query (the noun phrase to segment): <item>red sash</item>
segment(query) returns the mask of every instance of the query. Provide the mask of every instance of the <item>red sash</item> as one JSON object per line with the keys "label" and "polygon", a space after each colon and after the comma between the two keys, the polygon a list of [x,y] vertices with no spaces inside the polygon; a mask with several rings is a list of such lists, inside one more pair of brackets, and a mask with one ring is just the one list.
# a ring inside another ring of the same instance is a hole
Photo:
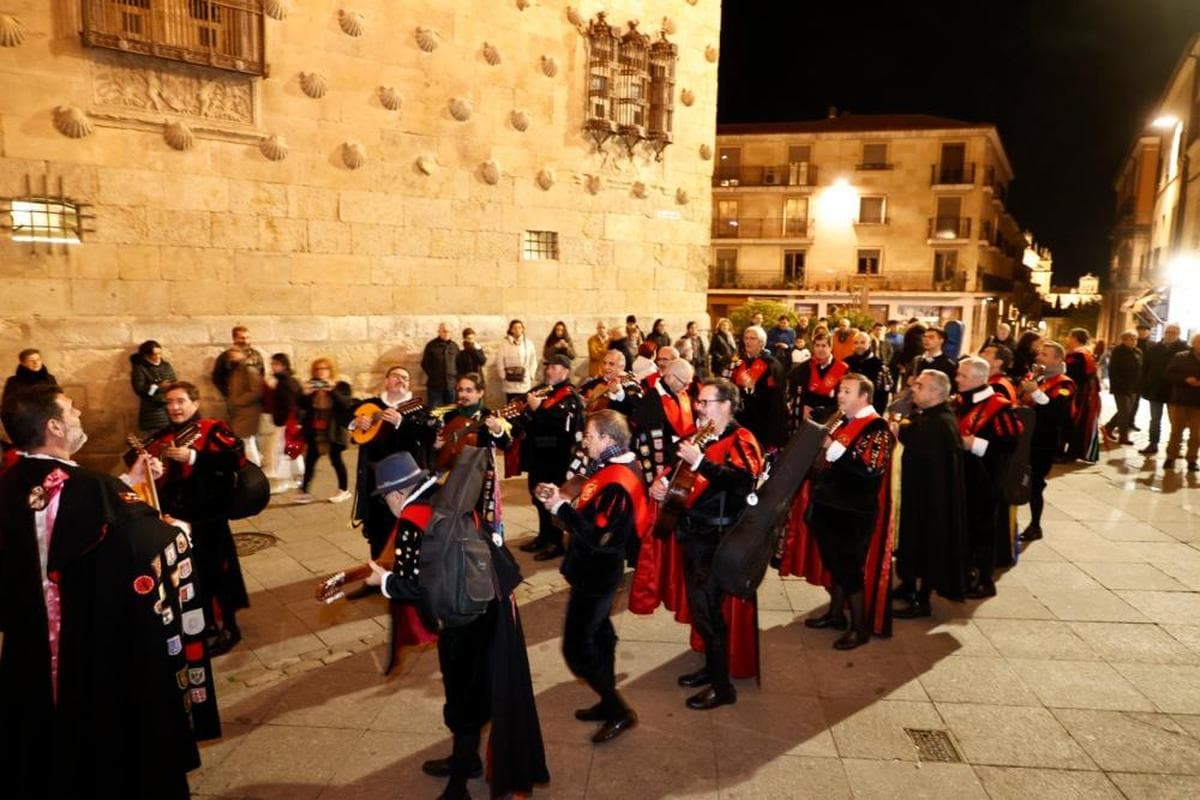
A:
{"label": "red sash", "polygon": [[1069,397],[1074,394],[1075,385],[1073,379],[1064,373],[1044,378],[1039,384],[1039,388],[1050,397],[1054,392],[1059,396]]}
{"label": "red sash", "polygon": [[743,387],[743,383],[742,379],[745,375],[749,374],[752,379],[751,386],[757,385],[758,382],[766,372],[768,366],[766,360],[760,357],[757,357],[750,362],[742,361],[733,371],[731,377],[732,381],[739,389]]}
{"label": "red sash", "polygon": [[[222,421],[214,418],[201,418],[196,420],[196,424],[199,428],[199,435],[188,447],[199,452],[219,452],[237,447],[239,441]],[[180,478],[186,479],[191,476],[194,467],[190,464],[173,461],[166,461],[164,473],[155,482],[160,485],[165,484],[168,480]],[[159,458],[165,448],[173,446],[178,432],[169,429],[145,446],[148,452]],[[244,455],[239,466],[245,465]]]}
{"label": "red sash", "polygon": [[1084,364],[1085,374],[1089,377],[1094,376],[1097,371],[1096,361],[1094,355],[1086,349],[1081,348],[1073,351],[1070,355],[1074,355],[1080,357]]}
{"label": "red sash", "polygon": [[975,436],[990,422],[992,418],[1004,408],[1011,404],[999,394],[994,394],[983,402],[976,404],[970,408],[959,407],[956,411],[958,415],[958,424],[960,435],[965,436]]}
{"label": "red sash", "polygon": [[[625,490],[633,504],[635,527],[639,538],[644,538],[650,531],[654,523],[654,516],[646,495],[645,485],[629,466],[618,463],[605,465],[582,486],[578,501],[578,508],[583,509],[590,505],[605,487],[616,484]],[[606,524],[598,519],[601,526]]]}
{"label": "red sash", "polygon": [[851,418],[840,423],[836,429],[830,434],[833,440],[838,442],[848,449],[866,427],[879,416],[876,412],[867,416]]}
{"label": "red sash", "polygon": [[998,393],[1002,395],[1014,405],[1017,401],[1018,395],[1016,389],[1011,380],[1003,375],[998,374],[990,377],[988,382]]}
{"label": "red sash", "polygon": [[[711,444],[704,450],[704,458],[718,464],[728,464],[737,468],[746,470],[756,477],[761,473],[763,467],[761,448],[752,433],[747,428],[739,427],[734,430],[733,434],[722,438]],[[697,474],[686,504],[690,508],[709,485],[709,480],[702,475]],[[736,442],[741,442],[742,448],[735,448]]]}
{"label": "red sash", "polygon": [[835,397],[841,378],[850,371],[848,365],[843,361],[835,359],[831,362],[823,378],[815,361],[810,359],[809,378],[806,389],[811,394],[817,394],[828,397]]}
{"label": "red sash", "polygon": [[686,392],[673,396],[665,392],[660,392],[663,410],[667,420],[677,435],[681,437],[690,436],[696,429],[691,399]]}
{"label": "red sash", "polygon": [[548,410],[564,400],[572,393],[573,387],[568,381],[553,391],[549,396],[544,399],[539,408]]}

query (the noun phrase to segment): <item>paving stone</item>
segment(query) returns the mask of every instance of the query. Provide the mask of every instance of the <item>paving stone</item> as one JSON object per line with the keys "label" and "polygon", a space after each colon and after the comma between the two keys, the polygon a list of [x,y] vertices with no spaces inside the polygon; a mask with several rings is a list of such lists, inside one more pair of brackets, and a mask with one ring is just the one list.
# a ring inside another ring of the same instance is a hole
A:
{"label": "paving stone", "polygon": [[1009,767],[976,766],[975,770],[991,800],[1029,800],[1033,798],[1054,798],[1058,800],[1120,800],[1123,796],[1103,772],[1070,771]]}
{"label": "paving stone", "polygon": [[1095,769],[1094,763],[1071,737],[1067,731],[1049,711],[1040,707],[1020,707],[989,705],[938,703],[937,707],[960,747],[965,760],[972,764],[1041,767],[1063,769]]}
{"label": "paving stone", "polygon": [[1166,714],[1156,714],[1068,709],[1055,709],[1053,713],[1102,770],[1121,772],[1178,773],[1195,775],[1200,772],[1200,743]]}
{"label": "paving stone", "polygon": [[965,764],[927,763],[910,763],[868,760],[845,759],[844,764],[848,781],[856,800],[890,800],[894,798],[921,800],[938,800],[954,798],[986,800],[988,796],[972,768]]}

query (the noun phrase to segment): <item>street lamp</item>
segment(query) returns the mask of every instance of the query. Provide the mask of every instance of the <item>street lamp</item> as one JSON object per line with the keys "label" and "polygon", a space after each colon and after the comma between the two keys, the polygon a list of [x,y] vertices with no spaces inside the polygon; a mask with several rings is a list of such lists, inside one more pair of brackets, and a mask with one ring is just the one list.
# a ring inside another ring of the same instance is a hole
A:
{"label": "street lamp", "polygon": [[1151,123],[1151,127],[1162,130],[1170,129],[1180,123],[1180,118],[1172,114],[1164,114],[1154,119]]}

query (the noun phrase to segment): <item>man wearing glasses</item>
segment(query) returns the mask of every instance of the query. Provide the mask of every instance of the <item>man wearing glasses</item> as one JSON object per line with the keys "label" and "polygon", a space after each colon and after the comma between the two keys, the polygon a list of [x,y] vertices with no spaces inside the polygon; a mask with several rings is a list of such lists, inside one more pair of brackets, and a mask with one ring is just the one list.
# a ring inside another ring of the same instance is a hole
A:
{"label": "man wearing glasses", "polygon": [[[680,442],[677,448],[679,460],[698,473],[675,534],[683,549],[684,575],[694,631],[704,643],[705,666],[677,679],[682,687],[707,687],[686,700],[687,707],[700,711],[736,702],[737,694],[730,680],[731,662],[738,664],[738,675],[746,675],[745,664],[755,665],[756,635],[752,603],[736,600],[730,605],[730,621],[722,614],[725,596],[712,572],[713,557],[724,533],[735,523],[755,485],[763,463],[761,448],[753,433],[734,422],[739,390],[726,378],[705,379],[699,391],[697,424],[701,429],[710,423],[718,436],[702,449],[690,440]],[[660,503],[667,495],[668,483],[664,476],[651,484],[650,497]],[[731,642],[726,640],[730,630],[745,634]]]}

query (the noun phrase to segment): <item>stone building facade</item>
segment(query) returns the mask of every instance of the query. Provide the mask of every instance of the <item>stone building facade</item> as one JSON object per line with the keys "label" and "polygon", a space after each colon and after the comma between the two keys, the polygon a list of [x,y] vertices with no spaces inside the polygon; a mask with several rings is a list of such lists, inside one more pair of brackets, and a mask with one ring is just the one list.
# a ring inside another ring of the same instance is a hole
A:
{"label": "stone building facade", "polygon": [[[143,339],[159,339],[181,378],[202,379],[205,408],[219,410],[207,375],[233,324],[246,324],[259,350],[289,352],[302,375],[310,359],[330,354],[358,391],[370,390],[390,363],[414,364],[439,321],[472,326],[492,352],[511,318],[520,316],[539,345],[555,320],[566,320],[581,350],[598,320],[665,317],[673,334],[704,313],[720,16],[716,0],[615,0],[603,6],[617,40],[638,20],[646,40],[674,43],[671,144],[586,136],[590,84],[588,28],[601,6],[554,0],[356,0],[340,3],[246,0],[200,3],[157,0],[122,5],[114,0],[9,0],[0,16],[0,226],[0,354],[35,345],[82,405],[95,437],[86,454],[97,462],[117,452],[135,417],[126,358]],[[83,212],[81,244],[18,243],[16,201],[48,197],[70,200]],[[220,46],[260,47],[265,74],[257,75],[253,53],[224,57],[217,68],[181,63]],[[180,48],[145,43],[158,22],[128,17],[141,12],[169,15]],[[97,25],[118,29],[89,38],[118,48],[84,46],[80,33]],[[251,14],[232,29],[235,5]]]}
{"label": "stone building facade", "polygon": [[919,317],[931,321],[959,319],[981,339],[1001,313],[1006,319],[1027,292],[1028,274],[1021,261],[1026,241],[1004,200],[1013,172],[995,126],[922,115],[838,115],[835,110],[827,119],[781,123],[720,125],[717,132],[709,306],[719,316],[752,296],[779,298],[807,316],[825,315],[830,308],[861,304],[878,319]]}

